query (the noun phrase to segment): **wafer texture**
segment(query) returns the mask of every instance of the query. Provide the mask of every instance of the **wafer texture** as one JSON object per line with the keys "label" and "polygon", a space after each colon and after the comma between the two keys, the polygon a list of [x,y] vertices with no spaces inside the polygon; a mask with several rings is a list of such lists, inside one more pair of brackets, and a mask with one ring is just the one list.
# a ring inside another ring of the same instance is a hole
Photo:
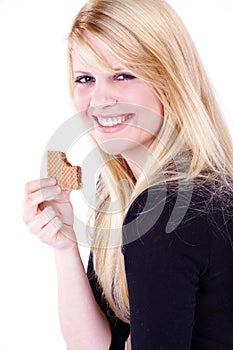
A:
{"label": "wafer texture", "polygon": [[81,166],[72,166],[68,161],[64,152],[58,151],[47,151],[47,173],[48,177],[57,179],[57,184],[63,189],[78,190],[82,188],[81,173]]}

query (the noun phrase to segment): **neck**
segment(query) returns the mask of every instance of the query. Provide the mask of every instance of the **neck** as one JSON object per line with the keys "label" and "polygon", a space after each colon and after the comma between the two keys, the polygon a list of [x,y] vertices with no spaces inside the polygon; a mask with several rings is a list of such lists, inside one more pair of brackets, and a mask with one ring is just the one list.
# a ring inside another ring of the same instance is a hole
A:
{"label": "neck", "polygon": [[129,150],[128,149],[126,153],[125,151],[122,155],[126,161],[130,168],[137,181],[139,178],[142,174],[145,168],[145,165],[151,156],[151,153],[147,148],[143,147],[138,147],[140,148]]}

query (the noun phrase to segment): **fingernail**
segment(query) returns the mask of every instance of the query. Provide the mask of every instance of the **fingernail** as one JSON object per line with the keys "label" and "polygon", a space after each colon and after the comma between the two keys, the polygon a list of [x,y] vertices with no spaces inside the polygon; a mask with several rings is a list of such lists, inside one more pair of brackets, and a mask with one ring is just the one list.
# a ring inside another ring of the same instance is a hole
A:
{"label": "fingernail", "polygon": [[61,226],[61,222],[59,218],[57,217],[56,216],[53,220],[54,225],[58,228],[62,227]]}
{"label": "fingernail", "polygon": [[61,190],[60,186],[55,186],[53,190],[55,194],[56,193],[60,193],[61,191]]}
{"label": "fingernail", "polygon": [[48,180],[48,184],[53,185],[55,185],[57,181],[56,180],[55,178],[51,178]]}
{"label": "fingernail", "polygon": [[53,208],[51,207],[47,207],[49,208],[46,208],[47,215],[51,218],[52,217],[55,215],[55,212]]}

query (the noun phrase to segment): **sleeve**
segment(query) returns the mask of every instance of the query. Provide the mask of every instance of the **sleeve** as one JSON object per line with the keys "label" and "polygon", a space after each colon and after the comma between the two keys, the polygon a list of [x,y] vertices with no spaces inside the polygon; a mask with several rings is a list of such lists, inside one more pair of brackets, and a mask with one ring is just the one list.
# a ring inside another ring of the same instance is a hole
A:
{"label": "sleeve", "polygon": [[190,217],[170,233],[166,233],[167,224],[175,203],[175,197],[161,201],[161,193],[151,190],[149,194],[147,189],[138,197],[129,210],[124,221],[123,232],[123,239],[124,245],[122,251],[124,256],[130,303],[130,318],[131,342],[133,350],[189,350],[191,346],[194,317],[198,287],[199,277],[207,268],[209,247],[206,220],[202,214],[195,219]]}
{"label": "sleeve", "polygon": [[128,337],[130,332],[130,328],[129,324],[125,323],[117,317],[108,305],[106,300],[103,295],[101,286],[99,285],[93,266],[93,260],[92,253],[90,253],[87,270],[87,276],[94,295],[96,301],[99,306],[106,316],[109,322],[112,334],[112,339],[111,344],[109,350],[125,350],[125,343]]}

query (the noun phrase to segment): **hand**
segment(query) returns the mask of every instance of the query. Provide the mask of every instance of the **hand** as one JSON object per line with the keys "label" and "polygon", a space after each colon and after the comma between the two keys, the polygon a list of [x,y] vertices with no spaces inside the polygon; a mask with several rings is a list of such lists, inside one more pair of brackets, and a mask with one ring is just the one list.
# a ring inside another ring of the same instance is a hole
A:
{"label": "hand", "polygon": [[23,220],[28,225],[30,232],[36,235],[40,240],[57,249],[64,249],[73,247],[77,245],[75,234],[73,228],[73,223],[74,217],[72,205],[70,201],[70,190],[63,190],[58,186],[56,184],[56,180],[46,178],[27,183],[25,187],[24,210]]}

